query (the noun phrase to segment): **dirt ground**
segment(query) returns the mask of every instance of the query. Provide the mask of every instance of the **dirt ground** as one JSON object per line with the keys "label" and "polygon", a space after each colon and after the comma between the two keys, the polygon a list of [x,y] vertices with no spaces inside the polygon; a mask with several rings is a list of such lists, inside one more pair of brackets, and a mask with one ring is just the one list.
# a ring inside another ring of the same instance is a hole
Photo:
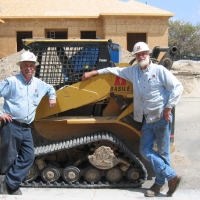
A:
{"label": "dirt ground", "polygon": [[[179,80],[182,84],[183,84],[184,88],[183,96],[190,97],[194,96],[195,97],[200,97],[200,62],[196,61],[186,60],[185,61],[181,60],[182,61],[175,61],[173,64],[171,71]],[[5,78],[16,74],[20,72],[19,66],[16,65],[16,63],[20,57],[21,53],[25,52],[24,51],[23,49],[22,51],[18,52],[0,60],[0,81],[1,81]],[[122,57],[121,62],[129,62],[132,58],[132,57],[131,53],[124,50],[122,50]]]}
{"label": "dirt ground", "polygon": [[193,61],[189,60],[185,61],[181,60],[183,61],[175,61],[173,64],[171,72],[176,76],[179,81],[183,84],[184,88],[183,96],[188,97],[200,97],[200,62],[198,61]]}

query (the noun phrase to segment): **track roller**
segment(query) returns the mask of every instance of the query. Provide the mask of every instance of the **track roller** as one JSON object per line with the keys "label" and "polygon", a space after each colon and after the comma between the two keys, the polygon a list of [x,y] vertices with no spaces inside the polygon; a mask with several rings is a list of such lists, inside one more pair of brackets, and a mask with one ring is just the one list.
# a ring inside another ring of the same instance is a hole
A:
{"label": "track roller", "polygon": [[34,181],[37,177],[39,173],[39,171],[37,166],[34,162],[32,166],[29,170],[28,173],[24,179],[23,181],[26,182],[30,182]]}
{"label": "track roller", "polygon": [[102,176],[100,170],[94,167],[91,166],[89,167],[85,170],[84,177],[86,181],[90,183],[91,182],[97,183],[97,182],[101,180]]}
{"label": "track roller", "polygon": [[106,172],[106,176],[105,176],[107,181],[112,182],[120,182],[118,181],[122,180],[123,176],[123,174],[121,170],[117,167],[115,167],[110,169]]}
{"label": "track roller", "polygon": [[127,173],[127,178],[131,181],[137,181],[140,177],[140,171],[139,170],[134,168],[130,168]]}
{"label": "track roller", "polygon": [[56,182],[59,178],[60,177],[60,173],[57,167],[53,166],[54,165],[50,165],[46,167],[42,170],[41,177],[43,180],[43,181],[53,183],[51,182]]}
{"label": "track roller", "polygon": [[80,178],[80,171],[77,167],[73,166],[69,166],[65,168],[62,173],[62,176],[65,182],[73,182],[71,183],[78,181]]}

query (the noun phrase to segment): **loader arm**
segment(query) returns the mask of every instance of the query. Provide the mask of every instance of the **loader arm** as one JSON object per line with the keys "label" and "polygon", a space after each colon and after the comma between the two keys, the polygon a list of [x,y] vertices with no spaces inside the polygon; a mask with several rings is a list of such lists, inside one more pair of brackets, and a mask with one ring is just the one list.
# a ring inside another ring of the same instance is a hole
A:
{"label": "loader arm", "polygon": [[[100,100],[101,99],[105,98],[110,96],[110,88],[115,85],[114,84],[116,79],[116,76],[111,74],[103,74],[105,75],[100,75],[92,78],[88,80],[76,83],[72,85],[64,87],[64,88],[56,91],[57,97],[57,103],[55,107],[53,108],[49,108],[48,99],[47,95],[42,99],[37,109],[35,119],[36,120],[43,118],[68,110],[75,108],[77,108]],[[131,83],[127,82],[127,83],[130,89],[131,87]],[[127,96],[127,92],[131,94],[132,90],[128,91],[125,92]]]}

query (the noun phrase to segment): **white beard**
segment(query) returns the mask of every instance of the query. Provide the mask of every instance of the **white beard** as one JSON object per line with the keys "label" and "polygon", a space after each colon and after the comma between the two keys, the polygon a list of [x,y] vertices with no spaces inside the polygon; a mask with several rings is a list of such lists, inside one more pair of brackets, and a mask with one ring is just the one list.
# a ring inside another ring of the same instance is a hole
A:
{"label": "white beard", "polygon": [[149,61],[150,63],[149,58],[150,57],[146,57],[145,60],[137,61],[137,64],[142,68],[143,68],[148,65],[149,65]]}

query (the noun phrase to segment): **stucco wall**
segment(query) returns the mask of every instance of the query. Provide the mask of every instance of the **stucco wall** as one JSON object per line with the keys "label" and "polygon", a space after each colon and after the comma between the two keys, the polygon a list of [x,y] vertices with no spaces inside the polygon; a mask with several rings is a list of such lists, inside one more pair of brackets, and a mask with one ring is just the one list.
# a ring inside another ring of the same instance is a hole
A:
{"label": "stucco wall", "polygon": [[127,49],[127,33],[147,33],[147,41],[151,49],[156,45],[167,46],[168,42],[168,18],[166,17],[161,18],[145,17],[141,18],[133,17],[115,17],[107,16],[102,18],[94,19],[43,19],[28,19],[30,20],[21,19],[3,20],[6,22],[4,24],[0,24],[0,58],[4,57],[17,52],[17,46],[16,35],[17,31],[32,31],[33,37],[36,38],[45,38],[45,29],[52,30],[68,30],[68,39],[76,38],[80,38],[80,31],[96,31],[96,35],[102,39],[112,39],[114,43],[119,43],[123,48]]}

